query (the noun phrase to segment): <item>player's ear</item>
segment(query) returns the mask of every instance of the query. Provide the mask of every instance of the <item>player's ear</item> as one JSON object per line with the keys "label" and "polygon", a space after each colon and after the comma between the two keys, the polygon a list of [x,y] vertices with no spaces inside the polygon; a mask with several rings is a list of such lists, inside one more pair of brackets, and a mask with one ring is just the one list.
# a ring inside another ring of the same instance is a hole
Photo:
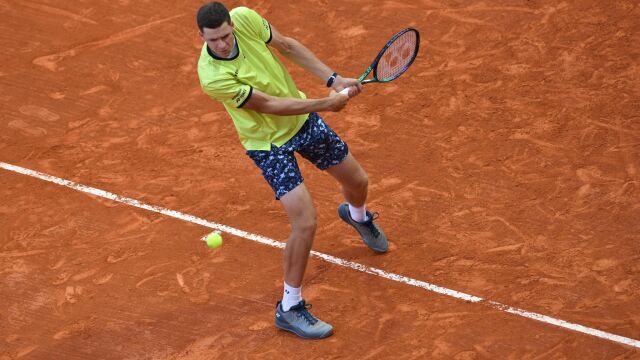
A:
{"label": "player's ear", "polygon": [[203,41],[205,41],[203,32],[202,31],[198,31],[198,34]]}
{"label": "player's ear", "polygon": [[232,29],[234,28],[234,24],[233,21],[229,21],[229,24]]}

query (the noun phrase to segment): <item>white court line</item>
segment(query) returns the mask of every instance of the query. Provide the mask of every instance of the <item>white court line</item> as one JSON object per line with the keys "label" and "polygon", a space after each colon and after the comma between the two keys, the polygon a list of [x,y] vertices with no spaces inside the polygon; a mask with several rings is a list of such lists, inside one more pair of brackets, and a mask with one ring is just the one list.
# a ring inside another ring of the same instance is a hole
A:
{"label": "white court line", "polygon": [[[346,260],[312,250],[312,255],[328,262],[365,273],[376,275],[383,278],[399,282],[458,299],[474,303],[482,303],[497,310],[557,326],[563,328],[638,348],[640,348],[640,341],[554,318],[544,315],[516,308],[497,302],[449,289],[425,282]],[[137,200],[121,196],[102,190],[94,188],[10,164],[0,162],[0,168],[36,178],[90,194],[161,214],[228,233],[240,237],[278,248],[284,248],[285,244],[281,242],[224,225],[208,221],[201,218],[160,207],[145,204]]]}

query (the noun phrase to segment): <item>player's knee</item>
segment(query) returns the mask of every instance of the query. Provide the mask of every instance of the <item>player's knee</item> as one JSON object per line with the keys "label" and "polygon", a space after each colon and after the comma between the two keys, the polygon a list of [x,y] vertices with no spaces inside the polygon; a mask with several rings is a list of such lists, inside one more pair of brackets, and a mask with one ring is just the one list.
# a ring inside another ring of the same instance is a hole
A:
{"label": "player's knee", "polygon": [[303,239],[310,244],[315,236],[316,232],[317,224],[315,221],[310,221],[308,222],[300,223],[293,227],[292,230],[298,238]]}
{"label": "player's knee", "polygon": [[368,187],[369,182],[368,175],[364,172],[362,172],[354,181],[354,187],[358,189],[359,190],[366,190]]}
{"label": "player's knee", "polygon": [[313,236],[316,230],[317,226],[317,215],[314,207],[308,207],[301,211],[295,216],[293,217],[291,222],[292,230],[299,233],[300,235],[309,236]]}
{"label": "player's knee", "polygon": [[294,231],[306,237],[313,237],[316,231],[317,227],[317,220],[315,216],[311,216],[307,218],[298,222],[292,226],[293,230]]}

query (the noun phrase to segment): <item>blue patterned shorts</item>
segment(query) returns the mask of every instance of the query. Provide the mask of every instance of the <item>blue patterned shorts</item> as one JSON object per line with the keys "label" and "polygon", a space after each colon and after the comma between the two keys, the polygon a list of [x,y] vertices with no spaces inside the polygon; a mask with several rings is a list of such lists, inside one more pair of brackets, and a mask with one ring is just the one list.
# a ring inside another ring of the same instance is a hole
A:
{"label": "blue patterned shorts", "polygon": [[267,181],[275,193],[277,200],[284,195],[302,183],[303,179],[294,154],[295,151],[315,165],[318,169],[323,170],[342,162],[348,154],[348,147],[317,113],[310,113],[309,117],[297,134],[281,147],[272,146],[270,151],[262,150],[247,150],[247,154],[262,171],[263,176]]}

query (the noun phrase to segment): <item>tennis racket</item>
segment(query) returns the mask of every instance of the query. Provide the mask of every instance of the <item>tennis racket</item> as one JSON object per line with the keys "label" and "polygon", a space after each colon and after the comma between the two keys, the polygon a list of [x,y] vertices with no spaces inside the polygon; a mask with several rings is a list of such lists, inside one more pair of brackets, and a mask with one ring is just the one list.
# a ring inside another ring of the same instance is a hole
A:
{"label": "tennis racket", "polygon": [[[375,83],[386,83],[396,79],[406,72],[417,56],[419,48],[419,32],[413,28],[405,28],[396,34],[385,44],[372,63],[362,75],[358,79],[362,84]],[[348,95],[348,87],[339,92]],[[371,79],[364,79],[373,72]]]}

